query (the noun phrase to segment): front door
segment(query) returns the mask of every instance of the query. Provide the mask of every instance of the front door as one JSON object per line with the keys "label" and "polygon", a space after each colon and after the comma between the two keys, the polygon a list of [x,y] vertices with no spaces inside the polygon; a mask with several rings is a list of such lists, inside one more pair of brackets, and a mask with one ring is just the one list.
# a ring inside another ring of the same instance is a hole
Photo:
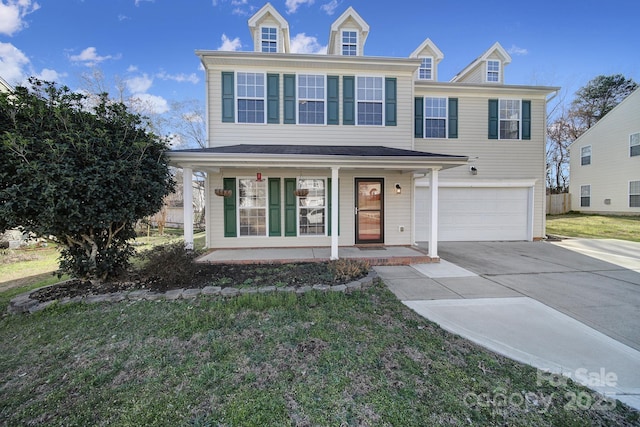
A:
{"label": "front door", "polygon": [[356,198],[355,215],[356,233],[355,240],[356,244],[377,243],[384,243],[384,212],[383,208],[384,204],[384,178],[355,178],[355,184]]}

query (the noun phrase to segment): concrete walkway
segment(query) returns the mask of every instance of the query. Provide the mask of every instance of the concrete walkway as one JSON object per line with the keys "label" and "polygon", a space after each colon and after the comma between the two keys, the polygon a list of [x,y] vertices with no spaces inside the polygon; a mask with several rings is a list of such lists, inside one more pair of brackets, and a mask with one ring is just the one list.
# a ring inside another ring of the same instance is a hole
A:
{"label": "concrete walkway", "polygon": [[[640,350],[640,341],[625,323],[633,324],[638,330],[640,291],[640,246],[608,247],[601,242],[596,245],[574,242],[557,245],[543,242],[441,243],[441,263],[374,268],[394,294],[407,306],[446,329],[473,341],[491,350],[545,371],[564,374],[606,396],[619,399],[640,411]],[[591,306],[581,298],[585,296],[591,301],[603,301],[610,309],[587,314],[586,309]],[[622,325],[612,326],[620,314],[628,318]],[[601,259],[585,255],[599,252]],[[456,263],[448,262],[447,258],[460,260]],[[586,323],[593,323],[600,331]]]}

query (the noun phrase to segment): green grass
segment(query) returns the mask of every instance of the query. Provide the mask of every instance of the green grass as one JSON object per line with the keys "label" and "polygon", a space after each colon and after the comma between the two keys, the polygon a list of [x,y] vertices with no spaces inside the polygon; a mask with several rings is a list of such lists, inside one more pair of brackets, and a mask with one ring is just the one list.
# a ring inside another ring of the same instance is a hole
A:
{"label": "green grass", "polygon": [[[365,425],[388,426],[484,425],[537,426],[639,425],[639,415],[620,404],[600,403],[599,409],[578,409],[571,405],[573,395],[585,397],[593,404],[599,403],[593,393],[571,383],[556,385],[538,381],[537,370],[486,351],[461,338],[451,335],[404,306],[380,283],[367,290],[350,294],[313,292],[302,295],[287,293],[255,294],[229,299],[203,298],[191,301],[54,306],[33,315],[4,315],[0,322],[0,424],[10,426],[26,425],[213,426],[338,426]],[[549,407],[534,403],[532,396],[552,399]]]}
{"label": "green grass", "polygon": [[640,216],[610,216],[570,213],[563,215],[547,216],[546,233],[551,235],[571,237],[616,239],[640,242]]}

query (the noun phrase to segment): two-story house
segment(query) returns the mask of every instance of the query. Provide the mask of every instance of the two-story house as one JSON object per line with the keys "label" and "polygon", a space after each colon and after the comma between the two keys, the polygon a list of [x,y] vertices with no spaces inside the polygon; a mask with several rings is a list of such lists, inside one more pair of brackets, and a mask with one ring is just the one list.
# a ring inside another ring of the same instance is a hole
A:
{"label": "two-story house", "polygon": [[640,89],[637,89],[570,145],[570,189],[572,210],[588,213],[640,214]]}
{"label": "two-story house", "polygon": [[[288,22],[268,3],[248,20],[254,47],[252,52],[196,51],[206,71],[208,148],[170,151],[171,163],[183,169],[185,178],[195,170],[207,172],[207,246],[213,248],[272,247],[331,247],[331,259],[339,258],[339,246],[368,245],[412,245],[419,241],[428,242],[429,255],[437,259],[438,240],[531,240],[544,237],[545,199],[545,138],[546,96],[558,88],[504,85],[504,68],[512,59],[497,43],[447,83],[438,81],[438,65],[445,55],[427,38],[408,58],[366,57],[364,45],[371,28],[351,6],[331,25],[326,55],[290,53]],[[184,230],[187,243],[192,241],[191,230]]]}

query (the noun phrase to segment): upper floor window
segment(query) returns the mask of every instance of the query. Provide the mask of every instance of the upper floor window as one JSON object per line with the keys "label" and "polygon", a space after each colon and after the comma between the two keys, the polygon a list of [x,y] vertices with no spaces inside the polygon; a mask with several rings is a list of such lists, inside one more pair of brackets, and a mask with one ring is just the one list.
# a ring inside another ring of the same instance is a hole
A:
{"label": "upper floor window", "polygon": [[499,104],[499,139],[520,139],[521,117],[521,100],[507,99],[500,99]]}
{"label": "upper floor window", "polygon": [[486,81],[489,82],[500,82],[500,60],[487,60]]}
{"label": "upper floor window", "polygon": [[426,57],[422,58],[422,62],[419,69],[419,79],[424,80],[433,80],[433,57]]}
{"label": "upper floor window", "polygon": [[591,163],[591,150],[592,152],[591,146],[583,146],[585,147],[581,147],[581,165],[590,165]]}
{"label": "upper floor window", "polygon": [[357,56],[357,31],[342,31],[342,55],[347,56]]}
{"label": "upper floor window", "polygon": [[258,182],[255,178],[245,179],[238,179],[238,204],[239,236],[267,236],[267,181],[265,178]]}
{"label": "upper floor window", "polygon": [[425,138],[446,138],[447,132],[447,98],[441,98],[425,97],[425,126],[424,131]]}
{"label": "upper floor window", "polygon": [[265,123],[265,75],[262,73],[257,73],[237,72],[237,86],[236,90],[237,102],[237,119],[238,123]]}
{"label": "upper floor window", "polygon": [[632,157],[636,156],[640,156],[640,133],[635,133],[630,135],[630,156]]}
{"label": "upper floor window", "polygon": [[299,178],[297,185],[298,188],[309,189],[308,196],[298,198],[298,234],[301,236],[318,235],[322,236],[326,235],[327,215],[326,180],[321,178]]}
{"label": "upper floor window", "polygon": [[261,27],[261,51],[264,52],[273,52],[273,53],[277,52],[277,27]]}
{"label": "upper floor window", "polygon": [[581,194],[580,205],[582,207],[590,207],[590,203],[591,189],[590,185],[582,185],[580,188],[580,196]]}
{"label": "upper floor window", "polygon": [[298,124],[325,124],[325,99],[326,77],[323,75],[317,75],[301,74],[297,76],[298,82]]}
{"label": "upper floor window", "polygon": [[640,207],[640,181],[630,181],[629,186],[629,207]]}
{"label": "upper floor window", "polygon": [[384,98],[383,81],[383,77],[368,77],[358,76],[356,79],[357,125],[383,125],[383,102]]}

